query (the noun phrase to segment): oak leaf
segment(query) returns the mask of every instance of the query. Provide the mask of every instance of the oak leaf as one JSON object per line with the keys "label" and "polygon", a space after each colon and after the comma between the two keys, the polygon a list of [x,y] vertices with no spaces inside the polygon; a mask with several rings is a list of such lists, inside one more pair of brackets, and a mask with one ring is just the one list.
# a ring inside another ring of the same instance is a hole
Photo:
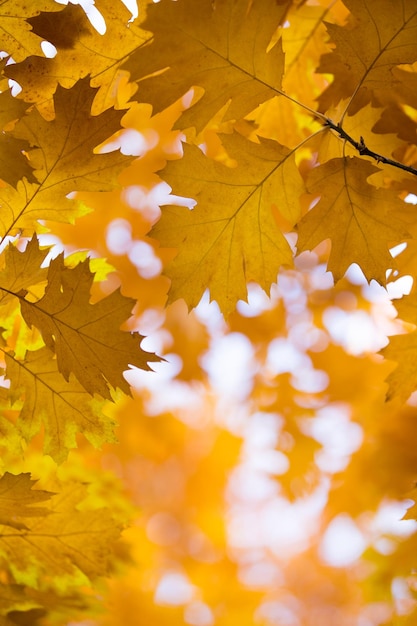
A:
{"label": "oak leaf", "polygon": [[379,170],[374,165],[356,157],[350,158],[335,158],[312,170],[308,176],[307,189],[320,200],[301,220],[297,226],[299,236],[297,245],[299,252],[313,249],[324,240],[330,239],[332,243],[328,266],[336,281],[341,278],[352,263],[357,263],[368,280],[375,279],[384,285],[386,281],[386,272],[396,264],[389,251],[389,244],[393,245],[402,241],[409,236],[403,221],[396,217],[395,211],[402,212],[403,204],[392,190],[373,187],[367,179]]}
{"label": "oak leaf", "polygon": [[27,529],[26,525],[21,518],[46,516],[49,512],[46,507],[32,506],[34,505],[49,500],[54,494],[50,492],[33,488],[37,481],[30,478],[30,474],[26,473],[16,475],[6,472],[0,479],[0,526],[7,526],[21,530]]}
{"label": "oak leaf", "polygon": [[44,439],[43,446],[44,454],[48,454],[59,464],[67,458],[69,449],[77,447],[76,434],[81,433],[97,448],[103,443],[116,441],[113,432],[114,422],[101,412],[101,403],[97,399],[93,400],[76,379],[71,374],[67,382],[59,371],[53,354],[46,346],[36,351],[27,351],[24,360],[20,360],[11,354],[5,354],[6,368],[6,376],[11,380],[10,397],[13,405],[22,404],[17,424],[21,434],[28,443],[44,426]]}
{"label": "oak leaf", "polygon": [[2,254],[4,262],[4,266],[0,271],[0,304],[4,304],[11,298],[23,290],[27,292],[31,286],[47,279],[47,267],[41,267],[49,251],[48,247],[40,248],[38,240],[35,235],[27,244],[24,251],[20,251],[16,246],[10,243]]}
{"label": "oak leaf", "polygon": [[138,334],[120,330],[120,326],[130,317],[135,300],[124,297],[118,289],[94,304],[90,304],[90,292],[94,277],[87,260],[72,268],[65,267],[62,254],[51,261],[48,271],[48,281],[44,296],[35,303],[21,297],[21,309],[23,317],[27,324],[38,328],[48,348],[56,353],[58,368],[68,382],[71,371],[86,390],[92,395],[96,393],[105,398],[110,398],[109,386],[118,387],[126,393],[130,393],[130,389],[122,373],[131,365],[149,370],[148,362],[158,360],[156,356],[139,349],[139,343],[143,337]]}
{"label": "oak leaf", "polygon": [[0,128],[3,132],[0,133],[0,178],[11,185],[16,186],[17,182],[25,176],[31,183],[36,181],[33,175],[33,169],[25,155],[24,152],[29,150],[30,145],[27,141],[14,137],[8,132],[6,127],[12,122],[22,117],[28,105],[11,95],[10,90],[7,90],[0,93]]}
{"label": "oak leaf", "polygon": [[0,92],[0,128],[3,129],[11,122],[18,120],[24,115],[28,107],[26,103],[11,95],[10,89]]}
{"label": "oak leaf", "polygon": [[335,50],[322,56],[318,71],[324,73],[334,75],[334,80],[319,98],[320,110],[327,110],[332,105],[345,98],[351,98],[346,108],[351,115],[371,101],[378,101],[379,95],[391,92],[397,87],[392,71],[394,66],[414,63],[417,59],[417,10],[414,0],[401,0],[394,4],[389,0],[344,0],[344,4],[352,12],[346,25],[326,24],[332,41],[336,46]]}
{"label": "oak leaf", "polygon": [[0,561],[11,573],[17,583],[37,588],[47,580],[54,580],[54,584],[64,590],[69,585],[86,578],[93,580],[98,576],[106,574],[113,544],[118,539],[121,529],[120,523],[114,520],[110,511],[105,508],[86,510],[80,508],[87,495],[87,485],[69,482],[62,489],[60,493],[52,496],[47,507],[48,515],[42,514],[30,519],[29,529],[18,530],[0,524]]}
{"label": "oak leaf", "polygon": [[26,141],[33,147],[29,155],[38,184],[18,183],[17,192],[9,188],[1,191],[0,198],[0,236],[29,231],[31,233],[39,227],[38,220],[71,221],[80,210],[74,201],[66,197],[70,192],[83,190],[88,191],[105,191],[116,187],[118,174],[130,159],[117,152],[96,155],[93,150],[116,131],[120,129],[120,122],[123,112],[112,109],[96,116],[91,115],[91,106],[97,90],[90,87],[88,78],[77,82],[71,90],[58,87],[54,100],[55,108],[55,120],[46,121],[35,108],[18,122],[13,132],[13,136]]}
{"label": "oak leaf", "polygon": [[150,233],[165,247],[178,248],[178,254],[165,270],[172,281],[169,297],[170,302],[183,297],[190,308],[196,306],[207,287],[212,299],[216,300],[226,316],[233,310],[238,300],[247,298],[247,281],[257,281],[265,291],[276,281],[279,267],[292,264],[292,254],[289,245],[274,220],[273,204],[293,225],[299,215],[299,206],[293,200],[305,190],[291,151],[275,142],[265,140],[258,144],[249,141],[236,133],[231,137],[224,136],[226,149],[238,149],[239,163],[236,168],[229,168],[204,156],[195,146],[184,146],[183,160],[170,162],[164,171],[164,177],[174,189],[196,200],[198,205],[192,210],[179,207],[164,208],[162,217]]}
{"label": "oak leaf", "polygon": [[33,17],[44,11],[57,12],[62,10],[63,6],[56,3],[52,0],[38,0],[35,2],[27,2],[27,0],[3,0],[1,4],[0,27],[1,45],[3,50],[13,57],[14,61],[18,62],[32,54],[42,54],[41,43],[43,39],[34,33],[30,24],[28,23],[27,18]]}
{"label": "oak leaf", "polygon": [[22,88],[20,96],[28,102],[40,103],[52,97],[56,90],[58,84],[66,88],[72,87],[74,83],[90,74],[92,87],[101,87],[115,96],[115,90],[112,85],[119,67],[131,53],[142,46],[151,37],[150,33],[146,33],[136,22],[128,24],[130,14],[121,1],[101,0],[99,8],[106,25],[105,33],[100,34],[86,18],[80,5],[68,4],[59,14],[44,12],[28,20],[37,35],[50,42],[57,48],[58,52],[52,59],[39,56],[31,56],[16,64],[8,65],[5,71],[7,76],[17,81]]}
{"label": "oak leaf", "polygon": [[18,181],[24,177],[31,182],[36,182],[32,169],[24,153],[30,147],[28,142],[13,137],[4,132],[0,134],[0,178],[14,187],[17,185]]}
{"label": "oak leaf", "polygon": [[150,102],[158,112],[182,96],[193,86],[204,88],[206,96],[181,118],[184,123],[195,126],[200,129],[231,99],[231,103],[226,114],[226,119],[242,118],[260,103],[276,95],[276,89],[280,89],[284,66],[284,56],[279,42],[269,50],[271,40],[279,24],[284,21],[289,2],[276,2],[272,0],[264,0],[254,3],[236,2],[229,0],[214,3],[209,0],[202,0],[197,4],[191,0],[184,0],[178,3],[164,2],[148,6],[144,28],[154,33],[154,38],[151,44],[131,55],[122,68],[130,72],[132,80],[139,80],[139,95],[142,101]]}

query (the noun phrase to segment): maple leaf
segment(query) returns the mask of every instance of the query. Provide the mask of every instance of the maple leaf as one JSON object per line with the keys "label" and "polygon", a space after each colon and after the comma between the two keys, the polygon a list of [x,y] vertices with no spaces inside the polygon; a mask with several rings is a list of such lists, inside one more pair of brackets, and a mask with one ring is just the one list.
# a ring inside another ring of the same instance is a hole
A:
{"label": "maple leaf", "polygon": [[247,297],[247,282],[255,280],[267,291],[276,279],[280,265],[291,265],[292,255],[289,245],[274,220],[273,205],[293,224],[298,218],[299,210],[291,194],[300,195],[304,188],[290,150],[272,141],[263,141],[259,144],[249,141],[236,133],[231,137],[223,137],[227,149],[234,148],[239,150],[239,165],[235,168],[229,168],[204,156],[198,148],[185,145],[183,160],[170,162],[164,171],[164,177],[174,189],[196,200],[198,205],[192,210],[178,207],[164,208],[162,217],[151,232],[163,246],[177,248],[178,254],[165,270],[172,281],[169,302],[182,297],[190,307],[196,306],[207,288],[226,316],[234,309],[237,301]]}
{"label": "maple leaf", "polygon": [[83,10],[79,5],[69,4],[59,13],[44,12],[27,20],[31,24],[34,33],[53,44],[58,50],[58,54],[53,58],[45,58],[38,56],[31,56],[19,63],[7,66],[5,72],[7,76],[17,81],[22,88],[20,96],[29,102],[41,103],[53,96],[58,84],[66,88],[72,87],[74,83],[90,74],[93,86],[100,86],[105,90],[112,92],[111,86],[119,67],[132,52],[142,46],[151,36],[136,23],[128,24],[130,13],[122,3],[111,0],[101,0],[99,8],[107,26],[104,34],[99,34],[93,25],[87,20]]}
{"label": "maple leaf", "polygon": [[44,426],[44,454],[50,455],[58,464],[67,458],[69,450],[77,446],[76,437],[77,433],[81,433],[97,448],[103,443],[116,441],[113,433],[114,421],[102,414],[100,403],[92,398],[71,375],[67,382],[58,370],[57,363],[49,349],[45,347],[35,351],[27,351],[24,360],[18,360],[11,354],[5,354],[6,368],[6,376],[11,380],[10,399],[13,404],[23,403],[17,424],[24,439],[29,442]]}
{"label": "maple leaf", "polygon": [[318,72],[334,74],[334,80],[319,98],[320,110],[326,110],[333,104],[344,98],[350,98],[347,108],[349,114],[353,114],[376,97],[377,101],[380,93],[389,93],[397,86],[392,73],[393,66],[415,62],[417,58],[417,12],[414,0],[401,0],[394,5],[390,0],[344,0],[344,4],[352,12],[348,22],[345,26],[326,24],[332,41],[336,44],[336,50],[322,56]]}
{"label": "maple leaf", "polygon": [[0,558],[11,573],[17,583],[37,588],[42,580],[53,579],[62,589],[78,579],[80,573],[90,579],[106,574],[112,546],[120,535],[121,525],[113,519],[111,512],[105,508],[80,510],[80,506],[87,496],[87,485],[71,482],[64,486],[59,494],[51,496],[47,510],[49,514],[31,518],[29,529],[19,530],[0,525]]}
{"label": "maple leaf", "polygon": [[54,494],[48,491],[33,489],[37,481],[31,479],[29,473],[25,473],[17,475],[6,472],[0,479],[0,526],[8,526],[20,530],[27,529],[27,526],[19,519],[29,517],[40,517],[48,514],[49,512],[46,507],[32,506],[35,504],[49,500]]}
{"label": "maple leaf", "polygon": [[142,101],[150,102],[158,112],[183,95],[193,86],[202,87],[207,93],[200,103],[185,113],[182,119],[186,124],[195,125],[200,129],[231,99],[225,119],[242,118],[260,103],[272,97],[281,86],[284,63],[284,57],[280,43],[268,49],[275,30],[284,19],[289,2],[279,2],[264,0],[249,5],[231,0],[213,3],[209,0],[203,0],[196,4],[191,0],[183,0],[177,3],[167,2],[148,6],[147,18],[142,26],[155,34],[151,44],[131,55],[122,68],[130,72],[132,79],[139,81],[139,94]]}
{"label": "maple leaf", "polygon": [[90,87],[88,79],[82,79],[71,89],[58,88],[54,98],[55,108],[55,120],[46,121],[35,108],[18,122],[13,132],[13,136],[26,141],[37,148],[30,150],[30,161],[39,184],[31,185],[25,182],[18,182],[17,191],[9,188],[1,191],[0,198],[0,236],[22,232],[33,232],[38,226],[38,220],[43,219],[62,221],[70,221],[79,211],[74,202],[65,197],[74,190],[103,191],[112,189],[117,183],[117,176],[130,159],[118,152],[103,154],[95,154],[94,149],[120,127],[120,122],[123,112],[112,109],[95,116],[91,116],[91,107],[96,90]]}
{"label": "maple leaf", "polygon": [[62,254],[51,261],[48,271],[48,283],[43,297],[35,303],[21,297],[21,309],[23,318],[29,326],[34,326],[39,329],[46,344],[57,356],[58,369],[67,381],[72,371],[84,388],[92,395],[96,393],[105,398],[111,398],[108,384],[121,389],[126,393],[130,393],[130,389],[122,373],[131,365],[149,370],[148,362],[159,360],[155,355],[143,351],[139,347],[142,336],[138,334],[120,330],[120,325],[129,318],[135,301],[125,297],[117,290],[94,304],[90,304],[90,291],[94,277],[87,260],[72,268],[65,267]]}
{"label": "maple leaf", "polygon": [[60,11],[64,8],[52,0],[37,0],[36,3],[28,3],[27,0],[2,0],[0,7],[1,12],[0,17],[0,29],[2,44],[2,50],[6,51],[17,62],[22,60],[31,54],[42,54],[41,44],[42,38],[32,32],[31,26],[25,19],[38,15],[42,11]]}
{"label": "maple leaf", "polygon": [[389,251],[389,244],[399,243],[409,236],[404,222],[395,216],[395,211],[403,211],[403,204],[392,190],[375,188],[367,182],[368,177],[379,171],[375,166],[356,157],[349,158],[335,158],[312,170],[307,181],[307,187],[312,194],[321,199],[301,220],[296,227],[299,233],[297,248],[299,252],[313,249],[321,242],[327,239],[331,240],[332,246],[327,268],[333,273],[335,280],[339,280],[352,263],[358,263],[368,280],[375,279],[385,285],[387,270],[393,267],[395,263]]}

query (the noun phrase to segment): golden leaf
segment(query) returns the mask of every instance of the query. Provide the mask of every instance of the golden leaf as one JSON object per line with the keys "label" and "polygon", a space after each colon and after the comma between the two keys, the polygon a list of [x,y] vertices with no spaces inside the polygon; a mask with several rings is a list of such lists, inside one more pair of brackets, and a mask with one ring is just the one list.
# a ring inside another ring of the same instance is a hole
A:
{"label": "golden leaf", "polygon": [[328,266],[336,281],[341,278],[352,263],[357,263],[368,280],[375,279],[385,285],[387,271],[396,264],[389,251],[389,246],[401,242],[409,236],[403,221],[396,217],[395,211],[403,211],[403,204],[391,189],[378,189],[367,182],[367,178],[379,170],[375,166],[356,157],[351,158],[335,158],[312,170],[307,181],[308,190],[321,200],[301,219],[297,226],[299,237],[297,246],[299,251],[312,250],[324,240],[331,239],[332,245]]}
{"label": "golden leaf", "polygon": [[26,525],[21,518],[46,516],[49,512],[46,507],[32,506],[35,504],[49,500],[54,494],[50,492],[33,488],[37,481],[30,478],[30,474],[26,473],[16,475],[6,472],[0,479],[0,525],[10,527],[21,530],[27,529]]}
{"label": "golden leaf", "polygon": [[72,371],[80,383],[91,395],[96,393],[106,398],[110,398],[109,384],[130,394],[130,388],[123,376],[123,371],[128,369],[129,365],[149,369],[148,362],[159,360],[155,355],[143,351],[139,347],[142,336],[138,334],[120,330],[120,325],[130,317],[134,301],[121,295],[119,289],[94,304],[90,304],[90,292],[94,276],[90,270],[88,259],[72,268],[65,267],[62,254],[51,261],[48,272],[48,283],[43,297],[35,303],[21,297],[21,312],[26,323],[39,329],[46,344],[57,356],[58,369],[67,381]]}
{"label": "golden leaf", "polygon": [[163,246],[177,248],[178,254],[165,271],[172,281],[169,298],[170,302],[183,297],[190,308],[196,306],[205,290],[209,288],[211,298],[217,301],[225,316],[231,312],[239,299],[247,299],[247,282],[255,280],[267,291],[276,279],[280,266],[292,264],[292,256],[290,248],[274,219],[273,206],[291,222],[295,222],[299,214],[299,206],[292,199],[303,192],[303,183],[294,162],[291,151],[275,142],[265,140],[256,145],[235,133],[231,138],[224,136],[225,147],[239,149],[239,165],[235,168],[229,168],[204,156],[198,148],[185,146],[183,160],[170,162],[163,174],[174,190],[197,200],[197,206],[192,210],[176,207],[165,208],[161,219],[151,232]]}
{"label": "golden leaf", "polygon": [[0,560],[11,572],[16,582],[37,588],[48,579],[55,579],[55,585],[60,581],[61,589],[65,589],[72,581],[80,580],[80,574],[91,579],[106,574],[110,555],[109,549],[120,535],[121,525],[114,521],[110,511],[104,508],[93,510],[80,510],[79,506],[86,497],[87,491],[85,485],[69,482],[60,493],[51,497],[47,510],[49,515],[44,514],[31,518],[29,529],[19,530],[0,525]]}
{"label": "golden leaf", "polygon": [[19,139],[8,133],[6,128],[10,123],[22,117],[27,107],[25,103],[12,96],[9,90],[0,93],[0,128],[3,132],[0,133],[0,178],[11,185],[16,186],[17,182],[25,176],[29,182],[36,182],[32,168],[24,153],[30,149],[30,144],[25,140]]}
{"label": "golden leaf", "polygon": [[345,26],[326,24],[332,40],[336,45],[335,50],[322,56],[318,72],[334,74],[334,80],[319,98],[321,110],[326,110],[341,99],[350,98],[346,109],[351,115],[374,99],[378,100],[380,93],[388,93],[396,87],[396,82],[393,78],[392,70],[396,65],[413,63],[416,59],[417,21],[417,10],[414,0],[401,0],[394,4],[389,0],[345,0],[344,3],[351,12],[348,22]]}
{"label": "golden leaf", "polygon": [[80,79],[90,74],[92,79],[92,86],[103,88],[107,98],[112,96],[114,102],[116,95],[116,90],[112,84],[119,68],[128,55],[140,47],[150,38],[150,34],[143,31],[137,23],[128,24],[130,15],[121,1],[101,0],[99,9],[105,21],[106,27],[105,33],[100,34],[88,20],[79,5],[69,4],[58,14],[46,12],[28,20],[36,34],[56,46],[58,53],[54,58],[46,58],[39,56],[30,56],[19,63],[7,66],[5,72],[7,76],[17,81],[22,87],[22,92],[19,97],[23,97],[26,101],[40,104],[52,97],[56,90],[58,84],[69,89]]}
{"label": "golden leaf", "polygon": [[169,1],[149,6],[147,17],[143,27],[155,33],[152,43],[132,54],[122,68],[130,72],[132,79],[139,81],[139,95],[142,101],[150,102],[158,112],[182,96],[193,86],[202,87],[206,93],[202,101],[186,112],[182,119],[185,124],[197,126],[199,130],[231,99],[231,103],[225,115],[226,119],[240,118],[255,108],[258,104],[275,95],[275,89],[280,89],[284,65],[284,57],[280,43],[268,49],[274,32],[285,17],[289,2],[279,3],[269,0],[252,3],[228,1],[213,4],[210,0],[202,0],[196,4],[191,0],[184,0],[177,3]]}
{"label": "golden leaf", "polygon": [[36,2],[29,2],[26,0],[3,0],[1,4],[0,29],[2,44],[2,50],[6,51],[17,62],[22,60],[31,54],[42,54],[41,45],[42,38],[32,32],[32,28],[26,19],[37,15],[43,11],[61,11],[64,7],[56,3],[52,0],[36,0]]}
{"label": "golden leaf", "polygon": [[40,248],[38,240],[35,235],[27,244],[25,250],[22,252],[14,245],[10,243],[2,254],[4,262],[4,266],[0,273],[0,304],[5,304],[10,298],[23,291],[27,292],[31,286],[46,280],[47,276],[47,267],[41,267],[49,251],[49,248]]}
{"label": "golden leaf", "polygon": [[95,154],[94,149],[120,127],[120,122],[123,112],[112,109],[96,116],[91,116],[91,107],[96,90],[90,87],[88,79],[82,79],[71,89],[58,88],[55,97],[55,119],[51,122],[46,120],[34,109],[18,122],[13,132],[13,136],[26,141],[36,148],[31,150],[29,156],[38,184],[31,185],[26,182],[17,183],[17,192],[9,188],[1,191],[0,198],[0,237],[24,231],[32,233],[39,226],[37,222],[41,219],[48,219],[58,221],[71,221],[80,211],[75,202],[65,197],[71,192],[78,190],[102,191],[112,189],[117,183],[117,177],[122,168],[127,165],[129,159],[118,152],[106,154]]}
{"label": "golden leaf", "polygon": [[76,435],[81,432],[96,448],[105,442],[115,442],[113,431],[115,422],[101,412],[102,402],[93,399],[71,374],[66,381],[58,370],[57,363],[49,349],[45,347],[35,351],[27,351],[24,360],[19,360],[10,354],[6,354],[6,376],[11,380],[10,397],[13,405],[22,404],[17,425],[24,439],[28,442],[44,427],[44,453],[49,455],[58,463],[64,462],[70,449],[77,447]]}

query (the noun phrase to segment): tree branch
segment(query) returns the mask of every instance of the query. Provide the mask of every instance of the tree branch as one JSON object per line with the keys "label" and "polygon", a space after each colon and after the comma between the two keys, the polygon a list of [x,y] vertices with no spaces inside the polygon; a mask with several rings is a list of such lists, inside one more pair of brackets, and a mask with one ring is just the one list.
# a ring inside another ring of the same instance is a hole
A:
{"label": "tree branch", "polygon": [[417,176],[417,169],[379,154],[369,149],[365,143],[363,137],[360,137],[359,142],[354,140],[338,123],[334,123],[331,119],[327,118],[323,125],[329,127],[350,144],[358,151],[360,155],[368,156],[379,162],[389,165],[408,172],[416,176]]}

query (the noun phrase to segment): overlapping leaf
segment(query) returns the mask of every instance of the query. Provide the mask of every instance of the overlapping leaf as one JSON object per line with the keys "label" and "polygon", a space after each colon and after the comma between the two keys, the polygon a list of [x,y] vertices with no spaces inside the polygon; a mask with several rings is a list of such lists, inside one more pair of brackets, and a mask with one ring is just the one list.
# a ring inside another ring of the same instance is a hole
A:
{"label": "overlapping leaf", "polygon": [[58,88],[55,98],[55,120],[47,121],[34,109],[16,125],[13,136],[24,141],[37,148],[30,150],[30,159],[38,184],[18,183],[16,191],[10,188],[2,190],[0,196],[0,237],[19,232],[32,232],[39,227],[38,220],[71,221],[80,210],[75,203],[66,197],[70,192],[77,190],[102,191],[112,189],[116,184],[117,176],[122,168],[127,165],[128,159],[118,152],[106,154],[94,154],[93,149],[120,128],[120,122],[123,112],[112,109],[96,116],[91,116],[91,107],[96,91],[90,87],[88,79],[82,79],[71,89]]}
{"label": "overlapping leaf", "polygon": [[25,103],[11,96],[10,90],[0,92],[0,128],[3,132],[0,133],[0,178],[11,185],[16,186],[17,182],[25,176],[31,183],[36,181],[33,175],[33,169],[24,154],[31,146],[27,141],[14,137],[9,133],[5,132],[5,126],[9,123],[18,119],[23,115],[27,107]]}
{"label": "overlapping leaf", "polygon": [[334,74],[334,80],[319,99],[322,110],[326,110],[332,105],[345,98],[352,98],[347,109],[352,114],[382,93],[388,93],[397,87],[392,70],[397,65],[414,63],[417,59],[416,41],[417,37],[417,9],[414,0],[403,0],[393,3],[389,0],[344,0],[344,3],[351,12],[350,19],[345,26],[326,24],[332,40],[336,45],[335,50],[323,56],[318,71]]}
{"label": "overlapping leaf", "polygon": [[3,567],[11,572],[16,582],[36,588],[47,580],[52,579],[64,589],[73,581],[78,580],[81,573],[90,579],[106,574],[112,546],[120,534],[120,524],[113,519],[109,509],[82,510],[78,508],[87,495],[86,486],[78,483],[68,483],[59,494],[52,496],[47,510],[49,515],[39,515],[30,519],[29,528],[21,530],[0,525],[0,561]]}
{"label": "overlapping leaf", "polygon": [[336,280],[340,279],[352,263],[358,263],[368,280],[375,279],[385,285],[387,270],[394,266],[394,261],[389,251],[389,247],[401,242],[408,237],[405,223],[395,215],[395,211],[402,212],[403,204],[392,190],[375,188],[366,180],[379,169],[368,162],[356,157],[350,158],[335,158],[312,170],[308,177],[307,186],[309,190],[319,201],[302,219],[297,226],[299,234],[298,251],[311,250],[324,240],[331,239],[332,245],[328,266]]}
{"label": "overlapping leaf", "polygon": [[37,481],[30,478],[30,474],[26,473],[16,475],[6,472],[0,479],[0,526],[6,526],[21,530],[28,529],[22,518],[35,517],[41,517],[47,515],[49,512],[45,506],[34,506],[41,502],[48,501],[54,494],[45,490],[33,489]]}
{"label": "overlapping leaf", "polygon": [[15,245],[9,244],[3,253],[4,261],[4,266],[0,273],[0,304],[6,303],[10,298],[23,291],[27,292],[31,286],[46,280],[47,276],[47,267],[41,267],[49,251],[48,247],[40,248],[38,240],[35,235],[28,243],[24,251],[20,251]]}
{"label": "overlapping leaf", "polygon": [[[27,617],[28,612],[38,608],[39,604],[35,599],[28,596],[27,592],[27,588],[22,585],[9,584],[11,585],[2,585],[0,593],[0,626],[13,626],[17,623],[12,621],[12,618],[16,616],[16,612],[19,617]],[[10,619],[7,618],[7,614],[13,611],[13,613]],[[24,621],[22,625],[26,625]]]}
{"label": "overlapping leaf", "polygon": [[192,210],[178,207],[165,208],[161,219],[151,232],[164,247],[178,248],[178,254],[165,271],[171,279],[170,301],[183,297],[191,308],[197,305],[206,288],[210,290],[211,298],[217,301],[226,316],[233,310],[238,300],[247,298],[247,281],[256,281],[267,291],[276,279],[280,265],[292,265],[292,255],[289,245],[278,227],[273,214],[274,206],[292,224],[298,219],[300,209],[294,198],[299,196],[304,188],[291,151],[274,142],[252,143],[235,133],[231,138],[224,137],[226,147],[238,149],[239,163],[237,168],[229,168],[204,156],[197,148],[185,146],[183,159],[169,163],[163,174],[175,191],[195,199],[198,205]]}
{"label": "overlapping leaf", "polygon": [[109,385],[130,394],[130,389],[122,373],[131,365],[149,370],[148,362],[158,360],[155,356],[140,349],[141,335],[120,330],[120,326],[130,317],[134,303],[132,299],[122,296],[119,289],[94,304],[90,304],[90,291],[94,276],[90,270],[88,259],[72,268],[65,267],[62,254],[51,262],[48,272],[48,283],[43,297],[35,303],[21,298],[21,310],[26,323],[39,329],[46,344],[57,356],[58,369],[68,381],[71,371],[84,388],[92,395],[96,393],[106,398],[110,398]]}
{"label": "overlapping leaf", "polygon": [[63,6],[51,0],[38,0],[35,2],[29,2],[26,0],[2,0],[0,4],[0,33],[2,44],[1,43],[2,50],[6,51],[17,62],[22,60],[32,54],[42,54],[41,43],[43,39],[34,33],[31,26],[25,19],[36,16],[42,11],[57,12],[62,10]]}
{"label": "overlapping leaf", "polygon": [[202,87],[206,93],[203,101],[187,112],[182,119],[183,123],[197,126],[200,130],[231,98],[231,103],[226,115],[229,119],[240,118],[251,111],[260,103],[275,95],[275,89],[280,88],[284,66],[284,57],[280,43],[266,52],[276,29],[285,18],[287,8],[290,2],[276,2],[272,0],[263,0],[249,4],[243,1],[235,2],[231,0],[220,2],[183,0],[176,3],[169,1],[149,6],[147,18],[142,27],[156,34],[152,44],[131,55],[123,68],[129,71],[133,80],[139,80],[139,98],[152,104],[158,112],[183,95],[193,86]]}
{"label": "overlapping leaf", "polygon": [[28,101],[40,103],[52,97],[58,84],[68,89],[78,80],[92,74],[92,86],[102,86],[104,90],[113,91],[113,100],[116,96],[115,87],[111,87],[118,68],[128,55],[142,46],[145,41],[150,38],[150,34],[143,31],[137,23],[128,24],[130,14],[121,1],[101,0],[99,9],[105,21],[106,29],[104,34],[99,34],[92,24],[87,20],[83,10],[77,5],[69,4],[58,14],[46,12],[28,19],[34,33],[53,44],[59,52],[54,58],[45,58],[41,56],[31,56],[19,63],[7,66],[6,75],[16,80],[22,87],[21,97]]}
{"label": "overlapping leaf", "polygon": [[101,413],[101,402],[92,399],[79,382],[70,374],[68,382],[64,379],[57,366],[57,362],[49,348],[45,347],[35,351],[27,351],[24,360],[19,360],[9,354],[5,355],[7,377],[11,380],[10,397],[12,403],[22,404],[17,425],[24,439],[28,442],[44,427],[44,453],[50,455],[58,464],[66,459],[69,450],[77,446],[76,435],[81,432],[96,448],[103,443],[116,441],[113,433],[114,421]]}

